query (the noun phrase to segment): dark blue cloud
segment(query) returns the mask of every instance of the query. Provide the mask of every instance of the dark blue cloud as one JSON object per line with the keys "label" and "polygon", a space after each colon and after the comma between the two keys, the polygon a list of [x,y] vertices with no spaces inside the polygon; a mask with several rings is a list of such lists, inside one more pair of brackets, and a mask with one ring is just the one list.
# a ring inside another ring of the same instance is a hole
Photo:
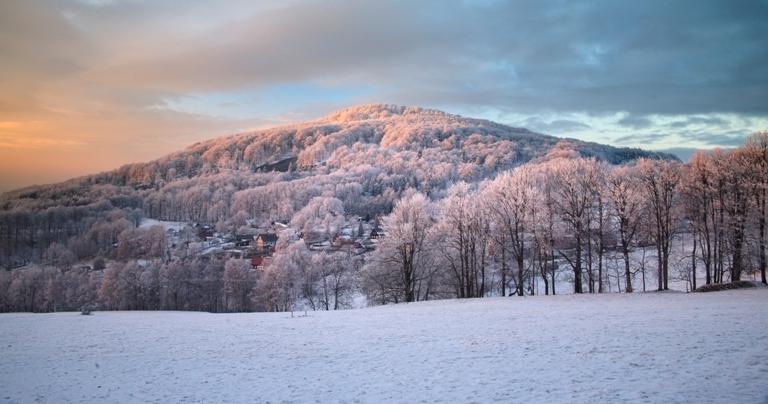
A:
{"label": "dark blue cloud", "polygon": [[621,119],[617,123],[618,125],[634,129],[642,129],[647,128],[652,126],[653,124],[652,120],[647,117],[643,116],[632,115],[630,114]]}
{"label": "dark blue cloud", "polygon": [[[462,1],[307,1],[291,2],[274,9],[246,15],[234,23],[221,24],[198,38],[191,38],[170,52],[122,66],[122,71],[138,85],[163,87],[170,92],[211,91],[317,81],[374,86],[382,90],[369,97],[391,102],[437,106],[488,106],[520,112],[563,111],[597,113],[624,111],[633,114],[703,114],[721,112],[765,115],[768,111],[768,53],[764,49],[768,39],[768,7],[765,1],[643,1],[639,2],[489,1],[478,3]],[[109,7],[102,7],[100,17],[109,13]]]}

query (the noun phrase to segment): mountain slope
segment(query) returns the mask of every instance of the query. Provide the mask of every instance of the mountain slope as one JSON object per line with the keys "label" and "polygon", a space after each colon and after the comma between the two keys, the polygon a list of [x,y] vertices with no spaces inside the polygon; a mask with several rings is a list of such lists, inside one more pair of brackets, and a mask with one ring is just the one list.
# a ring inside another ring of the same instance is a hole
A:
{"label": "mountain slope", "polygon": [[[459,162],[477,164],[487,171],[492,172],[545,156],[563,139],[534,132],[524,128],[511,127],[485,120],[467,118],[435,110],[382,104],[371,104],[344,109],[313,121],[220,137],[194,144],[183,150],[150,162],[126,165],[113,171],[80,178],[73,181],[112,183],[116,185],[151,186],[160,178],[166,182],[185,177],[205,176],[228,170],[245,172],[268,171],[286,171],[287,166],[270,167],[277,162],[290,162],[294,168],[305,170],[327,163],[338,165],[333,155],[348,153],[348,148],[354,148],[353,154],[364,148],[369,157],[382,155],[381,150],[398,151],[418,151],[420,159],[424,153],[444,155],[437,159],[443,162]],[[615,164],[620,164],[640,157],[675,159],[672,154],[640,150],[636,148],[621,148],[568,138],[568,148],[583,157],[593,157]],[[22,194],[26,189],[7,193],[12,196]],[[37,191],[46,187],[32,187]],[[371,147],[379,150],[372,153]]]}
{"label": "mountain slope", "polygon": [[97,221],[115,221],[118,216],[134,222],[141,216],[164,220],[183,221],[234,226],[245,222],[266,223],[277,220],[288,221],[315,197],[330,198],[342,205],[345,214],[376,215],[388,212],[407,189],[416,189],[434,198],[440,198],[451,184],[461,181],[475,183],[529,161],[540,161],[556,157],[594,157],[617,165],[640,157],[674,159],[672,155],[627,148],[619,148],[571,139],[565,140],[484,120],[472,119],[428,109],[387,105],[365,105],[342,110],[313,121],[222,137],[194,144],[185,149],[151,162],[127,165],[112,171],[83,177],[52,185],[32,187],[7,193],[0,198],[0,212],[8,223],[5,230],[23,228],[24,232],[15,232],[9,255],[16,252],[24,242],[33,250],[92,228]]}
{"label": "mountain slope", "polygon": [[[151,185],[158,174],[166,181],[178,178],[214,174],[226,170],[253,172],[273,163],[291,158],[296,160],[295,168],[306,170],[325,164],[338,168],[345,166],[339,160],[341,155],[362,164],[361,154],[369,161],[378,157],[388,157],[388,152],[418,152],[420,159],[426,157],[441,163],[463,163],[476,164],[487,172],[493,172],[544,156],[553,149],[561,139],[484,120],[466,118],[434,110],[410,107],[375,104],[344,109],[314,121],[222,137],[195,144],[184,150],[149,163],[129,165],[107,175],[113,182],[117,173],[117,182],[136,186]],[[621,148],[569,139],[569,147],[582,157],[593,157],[617,164],[640,157],[674,159],[673,155],[630,148]]]}

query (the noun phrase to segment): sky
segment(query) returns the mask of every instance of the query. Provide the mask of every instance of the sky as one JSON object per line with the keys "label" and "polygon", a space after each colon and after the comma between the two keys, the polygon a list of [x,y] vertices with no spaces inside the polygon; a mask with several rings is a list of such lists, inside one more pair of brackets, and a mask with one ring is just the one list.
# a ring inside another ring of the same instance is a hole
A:
{"label": "sky", "polygon": [[113,169],[127,163],[151,160],[200,140],[241,131],[309,120],[355,104],[384,103],[427,107],[531,129],[544,133],[616,145],[675,151],[684,157],[692,150],[739,146],[750,133],[768,128],[768,1],[554,1],[440,0],[430,1],[332,0],[230,1],[0,0],[0,191]]}

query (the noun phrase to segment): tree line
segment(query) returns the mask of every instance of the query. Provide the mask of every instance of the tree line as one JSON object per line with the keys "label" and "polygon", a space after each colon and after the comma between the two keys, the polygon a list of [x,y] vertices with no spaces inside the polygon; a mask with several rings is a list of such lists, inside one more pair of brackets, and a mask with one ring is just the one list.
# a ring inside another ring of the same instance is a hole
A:
{"label": "tree line", "polygon": [[[471,184],[459,183],[449,188],[444,198],[434,201],[415,191],[401,199],[382,223],[386,236],[369,261],[363,277],[368,296],[378,303],[405,302],[450,297],[458,298],[513,294],[535,294],[534,281],[540,278],[544,294],[556,294],[561,268],[574,293],[603,293],[611,277],[606,264],[620,262],[624,270],[615,274],[618,291],[634,292],[636,275],[642,270],[642,285],[646,290],[646,247],[654,249],[656,290],[668,290],[671,277],[685,281],[691,290],[698,288],[698,278],[703,272],[705,284],[741,280],[745,273],[760,274],[760,281],[766,284],[766,191],[768,187],[768,132],[751,135],[744,146],[728,151],[697,152],[688,164],[664,160],[639,159],[629,164],[615,166],[593,159],[554,154],[542,161],[527,163],[487,181]],[[672,263],[673,243],[677,239],[684,250],[682,258]],[[640,248],[643,254],[642,264],[633,261]]]}
{"label": "tree line", "polygon": [[[483,172],[479,167],[489,162],[441,164],[423,157],[428,153],[363,146],[340,146],[328,157],[325,168],[309,172],[229,173],[175,180],[166,186],[143,190],[110,184],[96,184],[83,193],[82,182],[66,183],[47,189],[24,190],[5,201],[0,218],[0,247],[4,261],[21,259],[24,268],[0,272],[0,311],[41,311],[74,310],[89,304],[111,309],[236,311],[314,309],[338,309],[352,306],[356,296],[365,296],[370,305],[444,298],[462,298],[534,294],[624,292],[649,289],[668,290],[671,282],[684,282],[691,291],[703,283],[722,283],[758,273],[765,283],[766,257],[766,195],[768,172],[768,133],[756,133],[741,148],[698,153],[686,164],[666,159],[641,158],[621,165],[581,154],[567,141],[560,141],[546,153],[508,170]],[[196,231],[187,225],[172,243],[161,226],[140,228],[142,217],[166,216],[170,214],[214,224],[216,229],[232,235],[256,223],[279,219],[290,223],[271,262],[257,270],[246,260],[228,260],[201,256]],[[358,215],[380,216],[382,236],[372,253],[358,256],[340,253],[309,251],[306,235],[316,231],[327,240]],[[383,156],[389,164],[364,165]],[[420,165],[435,162],[435,171]]]}

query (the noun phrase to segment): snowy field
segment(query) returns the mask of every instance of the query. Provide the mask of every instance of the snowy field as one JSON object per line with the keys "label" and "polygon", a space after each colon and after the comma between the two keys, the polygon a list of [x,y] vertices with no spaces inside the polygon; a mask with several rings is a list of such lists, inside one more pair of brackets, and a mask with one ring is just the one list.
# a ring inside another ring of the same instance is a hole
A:
{"label": "snowy field", "polygon": [[318,312],[293,319],[288,313],[222,314],[179,312],[99,312],[87,317],[74,313],[0,315],[0,402],[340,402],[687,402],[766,403],[768,395],[768,288],[702,294],[662,293],[624,295],[535,297],[440,301],[335,312]]}
{"label": "snowy field", "polygon": [[139,228],[148,229],[153,226],[158,225],[162,226],[166,230],[172,230],[179,231],[183,229],[188,224],[184,222],[162,221],[158,220],[149,218],[143,218],[140,223]]}

